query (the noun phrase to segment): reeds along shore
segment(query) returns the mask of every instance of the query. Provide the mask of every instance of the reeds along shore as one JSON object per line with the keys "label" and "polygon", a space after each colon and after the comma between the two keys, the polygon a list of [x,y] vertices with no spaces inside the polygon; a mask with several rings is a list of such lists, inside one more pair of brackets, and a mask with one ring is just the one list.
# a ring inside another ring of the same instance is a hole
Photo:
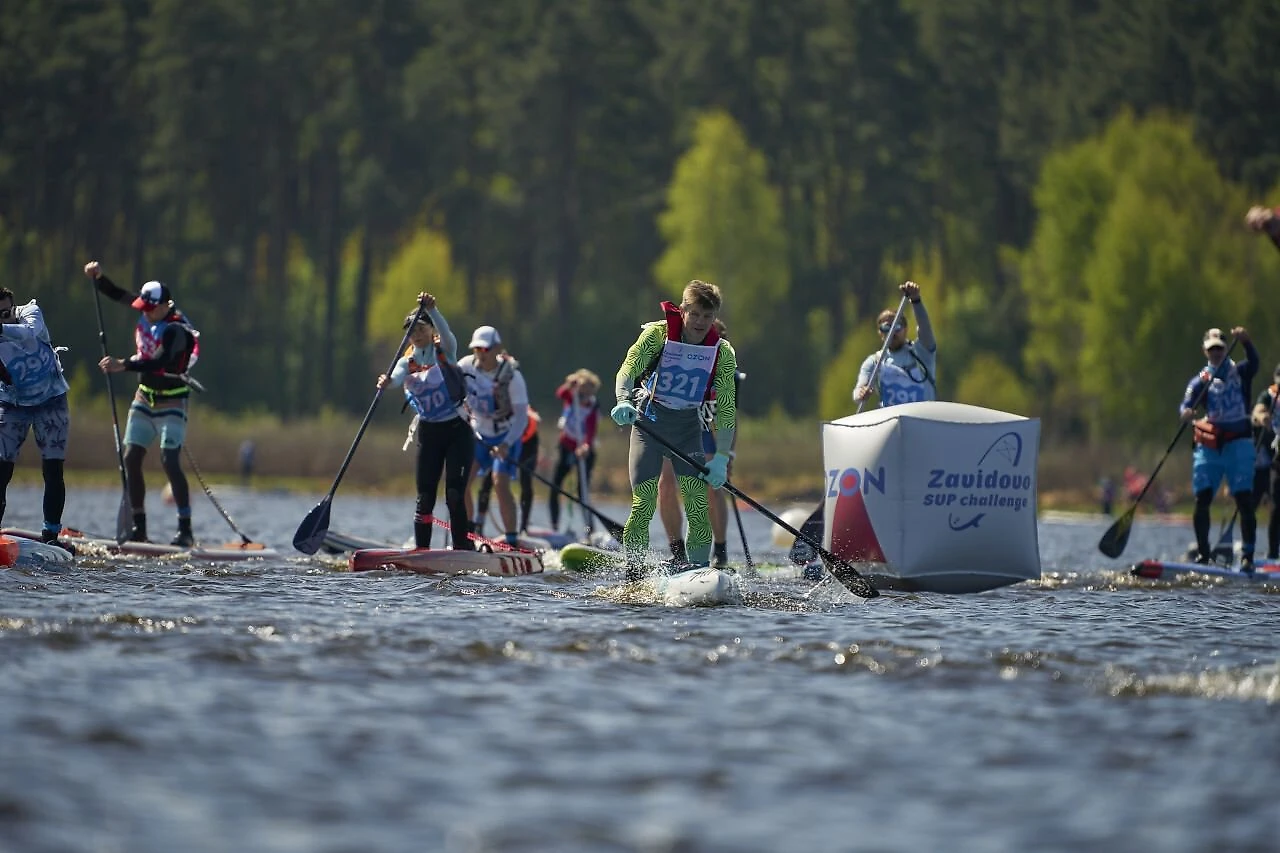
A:
{"label": "reeds along shore", "polygon": [[[308,420],[285,422],[267,414],[232,418],[211,410],[195,410],[188,428],[188,447],[206,479],[212,483],[241,482],[240,447],[247,438],[255,444],[252,482],[258,486],[323,492],[331,482],[359,426],[359,418],[326,414]],[[823,476],[820,423],[813,419],[745,419],[740,425],[738,455],[731,473],[734,483],[757,499],[770,502],[815,501],[821,493]],[[1040,508],[1097,511],[1102,477],[1109,477],[1115,485],[1114,512],[1122,512],[1130,503],[1123,487],[1123,469],[1130,464],[1145,473],[1164,448],[1154,447],[1128,452],[1116,447],[1093,448],[1082,444],[1048,443],[1039,450],[1038,487]],[[344,489],[412,495],[414,487],[411,460],[415,447],[401,451],[409,418],[390,411],[377,412],[344,479]],[[110,414],[103,405],[73,409],[67,468],[68,485],[114,484],[118,475]],[[626,471],[627,433],[606,420],[602,423],[592,494],[606,500],[625,501],[630,492]],[[1184,453],[1176,451],[1160,473],[1158,483],[1178,510],[1190,504],[1190,444]],[[15,470],[16,482],[39,482],[40,474],[36,444],[28,437]],[[553,422],[540,430],[540,472],[550,474],[558,434]],[[145,465],[160,478],[158,454],[152,452]]]}

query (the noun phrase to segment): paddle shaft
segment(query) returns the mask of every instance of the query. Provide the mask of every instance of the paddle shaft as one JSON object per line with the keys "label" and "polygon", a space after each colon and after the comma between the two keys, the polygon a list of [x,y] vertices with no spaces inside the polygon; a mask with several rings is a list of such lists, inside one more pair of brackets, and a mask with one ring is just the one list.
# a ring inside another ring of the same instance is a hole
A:
{"label": "paddle shaft", "polygon": [[750,552],[740,511],[735,499],[731,504],[732,508],[740,535],[744,552],[744,560],[748,569],[754,569],[754,563]]}
{"label": "paddle shaft", "polygon": [[[866,578],[844,560],[810,539],[780,517],[732,484],[726,481],[722,487],[731,494],[740,498],[776,524],[797,538],[802,538],[819,554],[828,562],[838,564],[855,579],[861,590],[849,590],[865,597],[874,597],[879,594]],[[694,460],[641,419],[637,419],[633,425],[636,429],[655,440],[700,474],[707,474],[708,468]]]}
{"label": "paddle shaft", "polygon": [[[359,444],[371,421],[385,387],[377,388],[366,413],[347,453],[326,496],[326,501],[331,501],[345,473],[353,459]],[[412,323],[410,323],[385,373],[388,377],[393,371],[409,341],[414,328],[424,312],[424,304],[420,301]]]}
{"label": "paddle shaft", "polygon": [[[304,518],[295,533],[293,542],[295,549],[308,554],[314,554],[320,547],[329,524],[331,503],[341,481],[353,458],[359,444],[367,429],[385,388],[383,383],[377,389],[361,424],[327,494]],[[385,373],[388,377],[393,371],[410,339],[413,330],[424,312],[424,303],[419,300],[417,309]]]}
{"label": "paddle shaft", "polygon": [[558,486],[551,480],[542,475],[527,461],[522,460],[518,465],[521,469],[526,470],[534,477],[560,495],[579,504],[582,508],[593,515],[602,522],[610,535],[620,538],[623,531],[623,526],[605,516],[586,502],[582,501]]}
{"label": "paddle shaft", "polygon": [[[104,371],[106,381],[109,405],[111,410],[113,425],[113,435],[122,485],[122,500],[117,522],[117,541],[122,543],[128,534],[128,530],[124,528],[129,517],[128,481],[124,461],[123,446],[111,374]],[[92,283],[98,327],[98,334],[103,358],[109,357],[104,318],[101,306],[101,296],[95,279]]]}
{"label": "paddle shaft", "polygon": [[[868,382],[867,389],[873,389],[884,359],[888,349],[889,343],[908,302],[908,297],[904,295],[900,301],[892,323],[890,333],[886,337]],[[870,392],[858,402],[855,413],[860,413]]]}

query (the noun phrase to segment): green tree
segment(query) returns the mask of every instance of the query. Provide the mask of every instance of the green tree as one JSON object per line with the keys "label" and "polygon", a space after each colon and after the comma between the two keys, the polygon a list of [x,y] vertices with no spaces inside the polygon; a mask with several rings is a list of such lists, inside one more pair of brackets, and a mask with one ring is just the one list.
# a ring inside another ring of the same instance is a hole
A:
{"label": "green tree", "polygon": [[1242,190],[1225,181],[1194,139],[1189,121],[1156,116],[1141,121],[1126,113],[1113,122],[1104,135],[1047,160],[1035,198],[1040,211],[1035,237],[1023,263],[1032,334],[1025,355],[1034,372],[1053,369],[1058,402],[1069,404],[1091,438],[1149,439],[1170,427],[1181,387],[1201,363],[1198,344],[1205,327],[1246,325],[1263,280],[1238,221],[1246,203]]}
{"label": "green tree", "polygon": [[678,162],[667,195],[667,208],[659,218],[659,229],[668,245],[653,269],[664,293],[678,293],[688,280],[698,278],[716,283],[724,289],[726,303],[723,315],[735,344],[747,350],[767,344],[772,318],[786,300],[790,283],[785,232],[781,226],[777,193],[768,183],[765,157],[750,147],[735,120],[720,110],[698,117],[691,147]]}

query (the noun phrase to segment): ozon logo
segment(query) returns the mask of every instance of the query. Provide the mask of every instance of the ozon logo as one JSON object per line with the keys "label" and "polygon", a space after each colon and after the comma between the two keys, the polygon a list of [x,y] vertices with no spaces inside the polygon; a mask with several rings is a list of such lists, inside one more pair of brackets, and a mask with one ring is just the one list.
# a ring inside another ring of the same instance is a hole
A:
{"label": "ozon logo", "polygon": [[858,493],[869,494],[872,488],[885,495],[885,484],[886,476],[885,469],[882,465],[876,472],[865,468],[860,471],[854,468],[838,469],[831,469],[827,472],[828,480],[827,496],[832,497],[853,495]]}
{"label": "ozon logo", "polygon": [[693,352],[694,353],[686,353],[685,358],[686,360],[695,361],[709,361],[713,359],[713,355]]}

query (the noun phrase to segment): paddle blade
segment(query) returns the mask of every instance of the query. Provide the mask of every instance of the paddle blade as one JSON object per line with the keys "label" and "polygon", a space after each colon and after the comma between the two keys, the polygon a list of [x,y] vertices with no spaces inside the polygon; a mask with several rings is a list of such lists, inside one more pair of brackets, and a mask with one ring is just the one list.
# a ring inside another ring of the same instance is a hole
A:
{"label": "paddle blade", "polygon": [[871,583],[852,566],[828,553],[823,553],[821,557],[824,565],[830,574],[838,580],[844,587],[857,596],[868,599],[877,597],[881,594]]}
{"label": "paddle blade", "polygon": [[293,545],[297,551],[309,555],[313,555],[321,548],[330,523],[331,498],[327,497],[312,509],[300,524],[293,539]]}
{"label": "paddle blade", "polygon": [[1111,558],[1119,557],[1124,551],[1128,541],[1136,508],[1135,504],[1105,532],[1098,545],[1100,551],[1105,555]]}
{"label": "paddle blade", "polygon": [[793,564],[802,565],[809,563],[817,555],[815,550],[808,540],[819,543],[823,538],[824,516],[824,503],[820,502],[801,527],[799,532],[803,535],[796,537],[788,554],[788,558]]}
{"label": "paddle blade", "polygon": [[117,544],[122,544],[127,541],[132,531],[132,514],[130,505],[127,494],[123,495],[118,509],[116,531],[116,540]]}

